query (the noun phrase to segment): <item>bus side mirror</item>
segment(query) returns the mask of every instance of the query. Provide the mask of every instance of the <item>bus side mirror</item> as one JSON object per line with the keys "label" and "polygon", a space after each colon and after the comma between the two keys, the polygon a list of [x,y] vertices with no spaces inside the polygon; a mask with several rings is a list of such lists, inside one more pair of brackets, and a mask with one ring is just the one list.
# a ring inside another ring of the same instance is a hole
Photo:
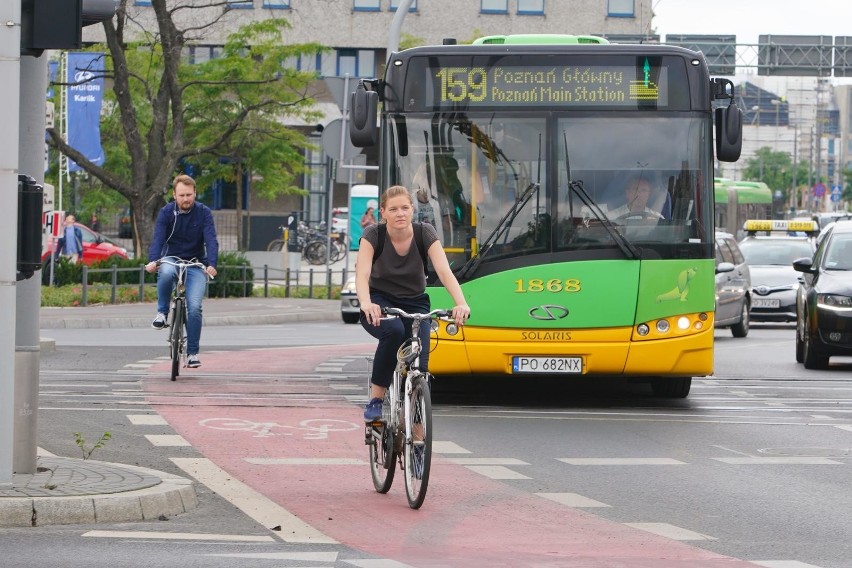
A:
{"label": "bus side mirror", "polygon": [[374,91],[367,91],[362,81],[358,83],[357,89],[351,94],[349,129],[350,138],[354,146],[359,147],[374,146],[377,142],[377,127],[378,93]]}
{"label": "bus side mirror", "polygon": [[727,106],[722,107],[715,109],[715,126],[716,156],[720,161],[731,162],[736,162],[740,157],[742,145],[742,112],[733,102]]}

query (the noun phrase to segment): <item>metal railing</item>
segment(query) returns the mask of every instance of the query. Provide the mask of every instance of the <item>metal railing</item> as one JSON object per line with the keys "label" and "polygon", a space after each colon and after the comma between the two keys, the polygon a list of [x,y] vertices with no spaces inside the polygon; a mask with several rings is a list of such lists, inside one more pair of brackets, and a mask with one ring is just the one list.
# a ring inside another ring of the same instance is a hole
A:
{"label": "metal railing", "polygon": [[[339,295],[339,289],[344,286],[351,271],[345,268],[339,270],[310,268],[297,270],[272,268],[267,265],[258,267],[243,265],[220,265],[215,288],[222,293],[210,295],[211,283],[207,286],[207,297],[226,297],[228,285],[237,285],[240,297],[247,297],[255,287],[262,287],[264,298],[270,297],[271,291],[277,288],[283,290],[283,298],[306,297],[310,299],[336,299]],[[147,273],[143,266],[127,268],[116,267],[93,269],[85,265],[82,268],[80,306],[87,306],[90,290],[109,288],[110,304],[116,304],[120,289],[137,289],[139,301],[144,301],[145,287],[156,288],[156,282],[146,282]],[[133,283],[119,283],[119,273],[138,273],[138,280]],[[110,274],[110,282],[90,282],[92,276],[98,274]],[[224,279],[225,275],[233,273],[233,269],[237,269],[241,277]],[[252,278],[248,277],[250,269],[253,274]]]}

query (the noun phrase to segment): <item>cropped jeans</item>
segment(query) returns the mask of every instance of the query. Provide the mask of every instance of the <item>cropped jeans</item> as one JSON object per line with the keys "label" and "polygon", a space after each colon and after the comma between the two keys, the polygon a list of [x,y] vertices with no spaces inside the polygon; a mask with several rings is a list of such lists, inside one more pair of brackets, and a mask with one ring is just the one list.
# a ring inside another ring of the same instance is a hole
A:
{"label": "cropped jeans", "polygon": [[[372,384],[388,389],[392,381],[392,375],[397,363],[396,355],[399,348],[405,340],[411,333],[412,320],[403,318],[382,319],[378,326],[373,326],[367,322],[362,311],[360,318],[360,322],[363,328],[379,341],[374,358],[371,379]],[[430,301],[427,293],[415,298],[397,298],[377,292],[370,292],[372,302],[383,307],[395,307],[409,313],[424,313],[430,311]],[[424,371],[428,369],[428,364],[430,343],[431,321],[427,319],[421,322],[419,335],[421,340],[420,369]]]}
{"label": "cropped jeans", "polygon": [[[186,328],[187,332],[187,355],[197,355],[199,351],[200,338],[202,325],[202,301],[206,290],[207,276],[201,268],[195,266],[187,268],[185,280],[185,290],[187,314]],[[177,277],[177,267],[165,262],[159,265],[157,286],[158,296],[158,305],[157,309],[159,313],[168,314],[172,295]],[[163,260],[174,261],[179,260],[175,257],[167,256]]]}

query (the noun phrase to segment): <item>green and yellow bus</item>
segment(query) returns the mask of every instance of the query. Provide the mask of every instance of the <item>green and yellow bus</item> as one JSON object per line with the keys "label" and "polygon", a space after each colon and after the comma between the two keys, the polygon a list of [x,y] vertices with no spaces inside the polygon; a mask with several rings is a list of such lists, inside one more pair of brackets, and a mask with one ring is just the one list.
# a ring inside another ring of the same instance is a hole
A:
{"label": "green and yellow bus", "polygon": [[716,227],[740,238],[744,235],[744,223],[749,219],[771,219],[773,198],[771,190],[765,182],[745,181],[734,181],[724,178],[714,178],[714,184]]}
{"label": "green and yellow bus", "polygon": [[[350,135],[355,146],[380,145],[379,186],[408,186],[434,224],[472,309],[470,322],[457,336],[440,328],[429,360],[434,374],[601,376],[627,376],[647,379],[658,396],[687,397],[692,378],[713,372],[714,274],[714,139],[717,160],[736,161],[740,152],[741,111],[733,103],[733,84],[726,79],[711,79],[702,53],[665,45],[615,45],[595,36],[486,36],[469,45],[446,44],[408,49],[390,56],[383,79],[361,81],[352,96]],[[450,305],[447,293],[431,276],[429,290],[433,306]],[[636,194],[647,194],[644,206],[636,210]]]}

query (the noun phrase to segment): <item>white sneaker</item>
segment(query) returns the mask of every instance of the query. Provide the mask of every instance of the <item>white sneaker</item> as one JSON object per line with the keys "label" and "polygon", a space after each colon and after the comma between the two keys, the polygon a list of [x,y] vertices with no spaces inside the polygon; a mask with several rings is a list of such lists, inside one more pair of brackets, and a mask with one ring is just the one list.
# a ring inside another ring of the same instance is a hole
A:
{"label": "white sneaker", "polygon": [[189,368],[197,368],[201,366],[201,363],[199,359],[197,354],[193,354],[188,356],[186,366]]}
{"label": "white sneaker", "polygon": [[154,319],[151,326],[155,329],[163,329],[168,326],[166,322],[167,320],[167,315],[162,313],[158,313]]}

